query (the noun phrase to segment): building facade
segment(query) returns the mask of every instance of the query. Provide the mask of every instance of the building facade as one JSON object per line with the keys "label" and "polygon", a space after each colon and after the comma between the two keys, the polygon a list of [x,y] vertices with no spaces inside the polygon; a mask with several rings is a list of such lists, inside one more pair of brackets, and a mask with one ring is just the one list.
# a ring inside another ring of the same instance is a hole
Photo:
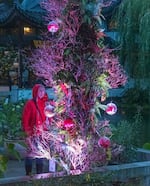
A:
{"label": "building facade", "polygon": [[35,48],[39,40],[41,40],[40,35],[41,31],[46,28],[43,17],[45,12],[40,6],[40,1],[32,0],[28,1],[26,0],[21,2],[15,0],[10,2],[4,1],[0,2],[0,76],[1,82],[0,80],[0,85],[17,85],[20,87],[24,86],[30,78],[30,73],[27,69],[25,65],[24,50],[30,48]]}

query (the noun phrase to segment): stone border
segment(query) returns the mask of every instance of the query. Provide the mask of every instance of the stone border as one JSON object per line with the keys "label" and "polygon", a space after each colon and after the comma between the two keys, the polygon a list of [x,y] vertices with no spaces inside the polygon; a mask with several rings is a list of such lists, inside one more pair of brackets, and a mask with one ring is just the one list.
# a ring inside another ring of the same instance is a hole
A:
{"label": "stone border", "polygon": [[[112,175],[111,179],[114,179],[111,181],[115,182],[128,183],[128,181],[133,180],[138,180],[138,183],[137,181],[136,186],[149,186],[150,184],[150,161],[146,161],[144,162],[138,162],[125,164],[115,165],[111,165],[103,167],[100,167],[94,168],[92,173],[89,173],[94,175],[95,173],[100,175],[101,176],[106,173],[110,174]],[[21,176],[17,177],[5,178],[0,179],[0,185],[7,185],[15,183],[17,184],[25,182],[34,181],[32,180],[46,179],[58,177],[63,177],[67,179],[68,176],[62,171],[63,172],[51,173],[47,173],[30,176]],[[85,173],[80,176],[87,174],[88,173]],[[70,175],[73,177],[74,177],[74,175]],[[77,173],[76,175],[78,175],[78,170]]]}

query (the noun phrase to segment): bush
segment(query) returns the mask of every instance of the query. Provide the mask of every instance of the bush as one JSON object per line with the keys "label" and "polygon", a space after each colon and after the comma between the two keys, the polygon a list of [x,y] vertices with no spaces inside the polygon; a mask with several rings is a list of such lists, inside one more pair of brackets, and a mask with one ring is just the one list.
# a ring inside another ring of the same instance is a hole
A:
{"label": "bush", "polygon": [[142,121],[142,117],[140,113],[141,112],[137,112],[130,121],[128,120],[123,120],[119,122],[118,122],[116,127],[113,127],[113,133],[112,140],[116,143],[122,145],[124,149],[120,157],[120,161],[123,162],[127,162],[134,161],[136,157],[135,156],[135,149],[139,146],[141,145],[141,139]]}

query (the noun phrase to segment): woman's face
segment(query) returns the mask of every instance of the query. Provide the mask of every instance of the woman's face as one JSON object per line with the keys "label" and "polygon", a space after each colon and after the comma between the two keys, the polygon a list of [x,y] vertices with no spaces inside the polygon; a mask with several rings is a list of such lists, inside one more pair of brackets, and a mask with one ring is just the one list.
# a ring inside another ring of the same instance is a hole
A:
{"label": "woman's face", "polygon": [[38,92],[38,96],[40,99],[43,98],[46,92],[45,88],[41,86],[40,88],[39,86]]}

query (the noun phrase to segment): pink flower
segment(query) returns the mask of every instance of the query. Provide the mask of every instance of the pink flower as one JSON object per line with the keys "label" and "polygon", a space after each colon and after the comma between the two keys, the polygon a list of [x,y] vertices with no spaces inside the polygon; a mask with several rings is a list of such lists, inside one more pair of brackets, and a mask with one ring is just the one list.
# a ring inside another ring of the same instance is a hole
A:
{"label": "pink flower", "polygon": [[111,143],[110,139],[108,137],[104,136],[102,137],[98,140],[98,144],[99,146],[107,149],[109,146],[110,148]]}

